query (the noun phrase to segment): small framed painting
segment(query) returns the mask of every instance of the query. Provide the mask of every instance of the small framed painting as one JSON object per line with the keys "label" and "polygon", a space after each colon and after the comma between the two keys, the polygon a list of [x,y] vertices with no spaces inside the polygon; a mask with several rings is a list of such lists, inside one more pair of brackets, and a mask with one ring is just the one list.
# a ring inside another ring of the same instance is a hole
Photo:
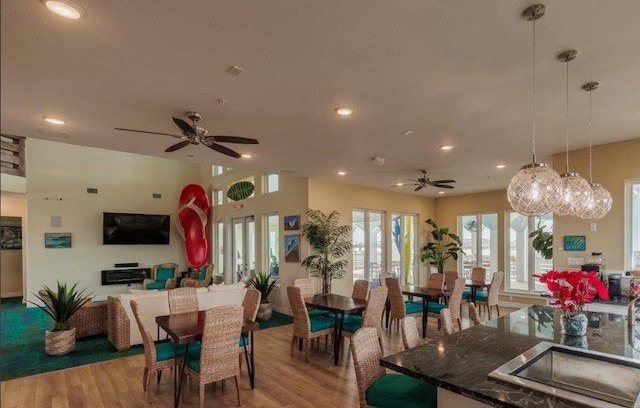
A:
{"label": "small framed painting", "polygon": [[564,236],[564,251],[586,251],[586,236]]}
{"label": "small framed painting", "polygon": [[284,216],[284,229],[285,231],[292,230],[298,230],[300,226],[299,224],[300,222],[300,216],[298,215],[291,215],[289,216]]}
{"label": "small framed painting", "polygon": [[301,234],[297,234],[295,235],[284,235],[284,244],[285,262],[300,262],[300,240]]}
{"label": "small framed painting", "polygon": [[45,233],[45,248],[72,248],[72,238],[71,233]]}

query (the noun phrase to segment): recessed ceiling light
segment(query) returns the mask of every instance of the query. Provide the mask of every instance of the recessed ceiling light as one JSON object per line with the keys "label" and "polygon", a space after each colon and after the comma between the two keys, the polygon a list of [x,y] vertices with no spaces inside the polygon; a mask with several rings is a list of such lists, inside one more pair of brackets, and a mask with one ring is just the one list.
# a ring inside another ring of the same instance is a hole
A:
{"label": "recessed ceiling light", "polygon": [[352,114],[353,112],[354,111],[350,108],[342,106],[343,107],[337,107],[335,108],[335,112],[339,115],[344,116],[348,116]]}
{"label": "recessed ceiling light", "polygon": [[342,176],[346,175],[347,174],[346,171],[339,171],[338,170],[337,175]]}
{"label": "recessed ceiling light", "polygon": [[241,157],[244,158],[252,158],[252,155],[250,154],[241,154]]}
{"label": "recessed ceiling light", "polygon": [[85,15],[85,11],[82,7],[70,0],[41,0],[45,7],[55,14],[64,18],[74,20],[79,19]]}
{"label": "recessed ceiling light", "polygon": [[438,191],[438,194],[441,195],[445,194],[445,191]]}
{"label": "recessed ceiling light", "polygon": [[498,169],[504,169],[506,166],[506,164],[497,164],[495,167]]}
{"label": "recessed ceiling light", "polygon": [[58,118],[48,117],[43,117],[44,120],[51,124],[58,125],[64,125],[66,122],[63,120]]}
{"label": "recessed ceiling light", "polygon": [[440,145],[440,149],[444,151],[448,151],[453,149],[453,146],[451,145],[443,144],[445,145]]}
{"label": "recessed ceiling light", "polygon": [[405,184],[401,182],[396,182],[395,185],[398,186],[402,186]]}
{"label": "recessed ceiling light", "polygon": [[412,130],[406,130],[400,133],[403,134],[401,135],[408,136],[414,134],[414,131]]}

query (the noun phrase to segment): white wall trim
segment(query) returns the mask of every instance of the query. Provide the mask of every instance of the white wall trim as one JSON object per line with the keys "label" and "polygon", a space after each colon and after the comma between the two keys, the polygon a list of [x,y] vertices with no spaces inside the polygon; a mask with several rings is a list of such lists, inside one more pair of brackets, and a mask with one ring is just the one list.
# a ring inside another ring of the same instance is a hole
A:
{"label": "white wall trim", "polygon": [[6,292],[8,293],[4,293],[0,294],[0,298],[7,298],[18,297],[22,297],[22,292]]}

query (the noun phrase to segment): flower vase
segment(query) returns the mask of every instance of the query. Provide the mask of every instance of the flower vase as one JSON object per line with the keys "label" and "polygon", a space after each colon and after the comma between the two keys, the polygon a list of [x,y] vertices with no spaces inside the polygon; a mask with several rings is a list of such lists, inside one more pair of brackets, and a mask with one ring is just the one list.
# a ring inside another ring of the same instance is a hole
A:
{"label": "flower vase", "polygon": [[561,334],[568,336],[583,336],[586,334],[588,323],[587,317],[583,314],[577,314],[569,317],[563,316],[561,318],[561,328],[562,326]]}

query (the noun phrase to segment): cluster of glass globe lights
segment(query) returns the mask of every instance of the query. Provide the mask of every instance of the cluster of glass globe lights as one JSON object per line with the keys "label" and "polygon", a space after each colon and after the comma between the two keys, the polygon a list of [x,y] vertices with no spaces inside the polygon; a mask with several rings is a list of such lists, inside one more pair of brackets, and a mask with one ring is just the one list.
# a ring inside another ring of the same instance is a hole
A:
{"label": "cluster of glass globe lights", "polygon": [[[592,165],[591,101],[591,92],[598,87],[598,82],[591,82],[583,85],[582,89],[590,93],[590,123],[589,166],[590,177],[588,182],[577,173],[569,172],[567,161],[567,171],[561,176],[554,170],[543,163],[536,162],[536,157],[534,151],[532,163],[525,165],[512,178],[507,191],[508,200],[513,209],[520,214],[528,216],[538,216],[551,213],[561,216],[576,216],[589,220],[595,220],[604,217],[609,211],[612,205],[612,198],[609,192],[599,183],[593,183],[591,175]],[[544,15],[544,5],[535,5],[526,9],[522,14],[525,20],[534,22],[534,65],[535,63],[535,21]],[[559,58],[565,63],[575,58],[575,51],[560,54]],[[534,93],[535,91],[535,69],[534,71]],[[534,94],[534,112],[535,110],[535,92]]]}

